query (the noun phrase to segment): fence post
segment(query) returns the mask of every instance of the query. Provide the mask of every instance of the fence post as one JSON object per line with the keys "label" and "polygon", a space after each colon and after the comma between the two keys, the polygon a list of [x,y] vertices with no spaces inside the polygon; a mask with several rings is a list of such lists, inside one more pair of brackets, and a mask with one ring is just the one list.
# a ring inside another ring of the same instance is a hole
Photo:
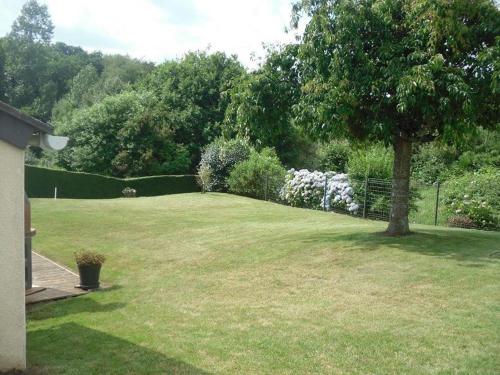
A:
{"label": "fence post", "polygon": [[363,218],[366,218],[367,216],[367,204],[368,186],[368,176],[365,177],[364,191],[364,195],[363,212]]}
{"label": "fence post", "polygon": [[327,211],[326,202],[327,191],[328,185],[328,180],[326,174],[325,175],[324,191],[323,200],[323,210],[326,211]]}
{"label": "fence post", "polygon": [[435,210],[434,225],[437,226],[438,214],[439,203],[440,187],[440,182],[438,179],[437,183],[437,187],[436,198]]}

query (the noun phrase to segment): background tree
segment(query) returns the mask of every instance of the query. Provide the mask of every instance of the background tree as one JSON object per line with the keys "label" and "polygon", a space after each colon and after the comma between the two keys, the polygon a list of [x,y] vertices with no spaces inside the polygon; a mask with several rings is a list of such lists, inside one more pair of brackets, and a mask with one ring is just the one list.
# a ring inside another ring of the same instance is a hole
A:
{"label": "background tree", "polygon": [[40,5],[34,0],[30,0],[23,7],[20,15],[14,22],[10,32],[2,41],[5,58],[4,66],[5,74],[4,99],[10,104],[29,114],[46,121],[50,119],[53,106],[69,89],[68,85],[72,78],[85,66],[91,64],[97,69],[101,69],[102,54],[98,53],[89,54],[79,47],[68,46],[63,43],[51,44],[53,26],[46,6]]}
{"label": "background tree", "polygon": [[265,60],[261,67],[254,72],[242,76],[230,91],[230,103],[226,112],[224,124],[224,133],[226,137],[242,136],[247,137],[258,147],[274,147],[281,160],[288,165],[293,164],[297,161],[301,146],[305,141],[300,128],[296,127],[293,121],[292,107],[299,101],[300,91],[299,71],[297,55],[298,45],[291,44],[269,49]]}
{"label": "background tree", "polygon": [[200,159],[201,149],[221,134],[221,126],[229,101],[228,91],[232,86],[234,80],[246,72],[234,56],[229,57],[221,52],[210,54],[206,52],[190,52],[178,61],[169,61],[161,65],[145,78],[140,86],[153,93],[157,99],[155,110],[174,132],[174,136],[176,143],[185,145],[191,156],[191,170],[195,169]]}
{"label": "background tree", "polygon": [[153,69],[152,64],[125,56],[117,55],[111,55],[107,56],[103,56],[98,60],[99,64],[96,64],[90,55],[87,59],[90,63],[82,68],[76,75],[69,80],[68,88],[65,95],[54,105],[52,112],[52,120],[56,125],[61,123],[70,122],[74,112],[97,103],[107,96],[115,95],[124,91],[131,89],[133,85]]}
{"label": "background tree", "polygon": [[22,41],[30,43],[50,44],[53,34],[54,27],[53,25],[46,5],[41,5],[35,0],[28,0],[22,7],[20,16],[15,21],[12,26],[10,37],[18,41]]}
{"label": "background tree", "polygon": [[47,120],[47,116],[40,116],[44,110],[44,104],[41,98],[42,96],[50,102],[54,94],[54,85],[48,79],[49,75],[48,62],[51,58],[50,51],[47,47],[50,43],[53,33],[53,26],[46,6],[39,5],[35,0],[30,0],[23,5],[20,15],[13,24],[10,32],[4,40],[5,56],[5,73],[7,78],[6,93],[7,100],[14,106],[19,107],[32,114]]}
{"label": "background tree", "polygon": [[120,177],[184,173],[188,170],[190,162],[189,154],[183,146],[174,142],[174,133],[157,113],[153,111],[155,99],[151,93],[140,91],[126,92],[110,96],[87,108],[76,111],[69,121],[58,125],[56,129],[59,133],[69,136],[70,140],[66,149],[58,153],[59,165],[69,170],[98,173]]}
{"label": "background tree", "polygon": [[304,79],[302,101],[297,107],[297,117],[314,135],[325,138],[341,134],[364,140],[380,140],[394,147],[394,157],[391,215],[387,233],[393,235],[409,234],[408,213],[410,164],[413,144],[427,141],[437,137],[457,140],[464,135],[474,132],[478,126],[492,124],[499,104],[498,63],[493,57],[498,55],[500,28],[500,12],[492,0],[304,0],[295,4],[295,23],[304,12],[310,17],[299,53],[304,66],[303,74]]}

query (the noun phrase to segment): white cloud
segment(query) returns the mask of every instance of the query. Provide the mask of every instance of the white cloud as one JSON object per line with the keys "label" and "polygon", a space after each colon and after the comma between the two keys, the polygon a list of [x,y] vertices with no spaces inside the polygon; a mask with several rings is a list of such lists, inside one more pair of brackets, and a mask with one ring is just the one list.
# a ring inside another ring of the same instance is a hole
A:
{"label": "white cloud", "polygon": [[[255,63],[250,60],[251,53],[263,56],[262,43],[284,42],[293,40],[293,36],[285,33],[285,27],[289,24],[291,12],[291,0],[192,0],[187,4],[192,14],[177,11],[170,1],[134,0],[45,0],[56,28],[56,39],[71,44],[77,44],[92,50],[99,49],[105,52],[127,53],[131,56],[159,62],[171,58],[179,57],[189,50],[205,49],[210,45],[212,50],[222,50],[229,54],[237,54],[242,62],[249,67],[254,67]],[[73,40],[65,40],[60,37],[70,33]],[[87,38],[91,34],[94,38]]]}

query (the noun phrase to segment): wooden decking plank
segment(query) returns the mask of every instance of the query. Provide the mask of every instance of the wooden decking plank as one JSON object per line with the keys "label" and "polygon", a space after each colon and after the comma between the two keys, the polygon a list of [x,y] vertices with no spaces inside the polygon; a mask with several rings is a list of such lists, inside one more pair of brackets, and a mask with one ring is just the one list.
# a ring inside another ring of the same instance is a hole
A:
{"label": "wooden decking plank", "polygon": [[87,291],[74,287],[79,284],[79,277],[72,271],[33,251],[32,256],[32,266],[33,286],[41,289],[31,293],[27,293],[26,298],[26,304],[30,304],[47,301],[71,297],[88,293]]}

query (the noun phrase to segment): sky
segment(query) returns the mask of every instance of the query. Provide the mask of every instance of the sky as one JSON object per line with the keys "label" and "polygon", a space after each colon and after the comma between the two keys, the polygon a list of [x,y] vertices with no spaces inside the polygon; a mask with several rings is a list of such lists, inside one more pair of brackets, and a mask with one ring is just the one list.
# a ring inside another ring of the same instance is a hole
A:
{"label": "sky", "polygon": [[[80,46],[89,51],[99,50],[105,53],[114,53],[127,54],[133,57],[158,63],[167,59],[180,58],[188,51],[197,50],[223,51],[229,54],[236,54],[242,63],[249,68],[255,68],[258,63],[258,58],[264,56],[263,44],[285,43],[293,41],[295,32],[286,33],[286,29],[290,24],[292,0],[38,0],[47,5],[55,27],[54,40],[63,42],[67,44]],[[13,22],[20,12],[24,0],[0,0],[0,37],[8,33]]]}

